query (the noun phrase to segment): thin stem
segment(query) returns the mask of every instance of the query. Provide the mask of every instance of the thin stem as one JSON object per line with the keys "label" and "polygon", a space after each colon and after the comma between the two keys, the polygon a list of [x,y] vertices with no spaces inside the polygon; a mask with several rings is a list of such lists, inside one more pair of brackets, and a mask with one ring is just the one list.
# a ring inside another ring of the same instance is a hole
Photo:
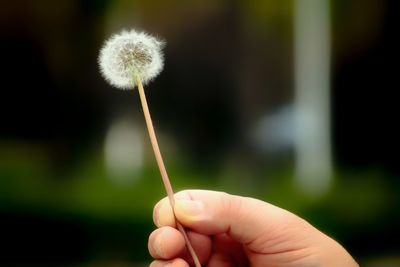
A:
{"label": "thin stem", "polygon": [[[169,199],[170,204],[173,209],[175,202],[173,189],[166,170],[159,147],[149,110],[143,86],[140,77],[136,74],[136,81],[144,114],[145,119],[150,139],[153,149],[158,166],[160,171],[163,183]],[[188,249],[192,257],[196,267],[202,267],[197,256],[189,240],[186,232],[184,228],[178,221],[175,216],[176,225],[178,229],[182,234],[185,240]]]}

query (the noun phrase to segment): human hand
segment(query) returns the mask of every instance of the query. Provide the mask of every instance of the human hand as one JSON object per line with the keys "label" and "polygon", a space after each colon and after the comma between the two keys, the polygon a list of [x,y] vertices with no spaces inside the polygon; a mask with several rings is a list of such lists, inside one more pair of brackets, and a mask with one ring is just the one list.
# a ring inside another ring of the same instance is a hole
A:
{"label": "human hand", "polygon": [[[175,194],[176,202],[174,208],[175,216],[180,223],[188,229],[188,236],[195,251],[202,265],[211,267],[246,266],[262,267],[269,266],[279,267],[288,266],[331,266],[352,267],[358,265],[345,249],[335,241],[318,230],[301,218],[283,209],[257,199],[231,195],[222,192],[199,190],[186,190]],[[190,255],[186,250],[184,239],[182,235],[175,227],[175,218],[167,198],[165,198],[156,204],[153,215],[154,222],[159,228],[152,232],[149,238],[149,251],[154,260],[149,267],[187,267],[191,261]]]}

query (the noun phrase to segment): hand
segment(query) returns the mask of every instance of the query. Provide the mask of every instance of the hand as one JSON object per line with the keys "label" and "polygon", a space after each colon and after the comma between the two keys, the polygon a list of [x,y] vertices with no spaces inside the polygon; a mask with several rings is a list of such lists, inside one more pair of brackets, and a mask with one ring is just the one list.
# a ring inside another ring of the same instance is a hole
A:
{"label": "hand", "polygon": [[[276,267],[285,266],[331,266],[352,267],[358,265],[343,247],[299,217],[285,210],[262,201],[256,199],[231,195],[221,192],[198,190],[179,191],[175,196],[176,200],[174,210],[177,220],[188,229],[188,236],[203,266],[217,267],[234,266],[252,266],[257,267],[272,266]],[[186,250],[184,239],[180,232],[175,229],[175,219],[167,197],[156,204],[154,210],[153,219],[158,229],[152,232],[149,238],[149,252],[155,260],[150,266],[155,267],[167,266],[174,267],[187,267],[191,261],[190,256]]]}

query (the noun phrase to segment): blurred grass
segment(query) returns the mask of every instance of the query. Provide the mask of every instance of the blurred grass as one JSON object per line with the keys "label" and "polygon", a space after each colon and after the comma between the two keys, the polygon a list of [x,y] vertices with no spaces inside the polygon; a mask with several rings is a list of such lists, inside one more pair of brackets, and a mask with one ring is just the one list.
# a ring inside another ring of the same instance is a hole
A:
{"label": "blurred grass", "polygon": [[[149,260],[145,241],[152,228],[152,209],[155,203],[165,195],[160,176],[153,157],[147,159],[144,167],[127,184],[115,183],[108,175],[103,163],[103,153],[100,149],[92,151],[85,159],[59,178],[52,166],[52,160],[40,145],[9,142],[0,146],[0,213],[30,214],[50,221],[65,222],[78,225],[88,243],[85,258],[89,267],[92,261],[101,259],[105,262],[115,259],[130,259],[137,262]],[[293,182],[293,174],[291,168],[274,170],[263,169],[250,173],[238,165],[223,169],[195,170],[181,158],[166,161],[169,174],[176,191],[188,188],[199,188],[225,191],[231,193],[259,198],[289,210],[305,218],[318,228],[337,239],[347,247],[355,247],[355,255],[366,255],[380,244],[368,244],[364,251],[360,251],[368,237],[378,240],[382,237],[391,237],[391,230],[400,220],[398,185],[378,170],[349,171],[337,170],[332,187],[326,194],[318,196],[310,196],[298,190]],[[375,250],[372,255],[379,255],[379,251]]]}
{"label": "blurred grass", "polygon": [[[112,219],[121,218],[131,219],[148,217],[153,206],[159,199],[165,195],[160,176],[157,168],[153,159],[149,159],[143,169],[129,182],[122,184],[115,183],[108,175],[104,166],[102,151],[94,151],[86,161],[80,163],[73,171],[69,172],[69,177],[57,178],[55,173],[51,171],[51,161],[38,147],[27,145],[9,146],[8,150],[3,144],[0,154],[0,204],[3,208],[8,205],[21,205],[27,207],[35,207],[59,210],[96,217]],[[359,172],[347,173],[343,171],[337,171],[332,187],[328,193],[321,196],[310,196],[298,190],[292,180],[292,173],[290,169],[272,172],[267,170],[257,172],[250,180],[245,177],[245,171],[233,168],[227,171],[210,170],[206,172],[187,168],[185,162],[180,159],[169,162],[168,171],[176,191],[187,188],[201,188],[226,191],[232,193],[257,197],[300,214],[307,214],[311,210],[325,207],[327,212],[331,212],[348,224],[356,224],[380,219],[383,214],[390,212],[391,203],[395,203],[399,198],[396,192],[387,181],[381,172],[371,170]]]}

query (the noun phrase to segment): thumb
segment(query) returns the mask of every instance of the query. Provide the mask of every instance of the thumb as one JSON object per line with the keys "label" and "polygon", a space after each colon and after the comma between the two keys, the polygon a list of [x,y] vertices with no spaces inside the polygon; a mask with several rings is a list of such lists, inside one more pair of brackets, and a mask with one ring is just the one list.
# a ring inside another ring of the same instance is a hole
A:
{"label": "thumb", "polygon": [[212,235],[225,233],[235,240],[246,245],[262,237],[264,241],[269,239],[268,236],[272,238],[272,233],[276,233],[276,229],[288,224],[288,219],[295,216],[287,211],[262,201],[255,199],[232,195],[222,192],[199,190],[186,190],[176,194],[176,200],[174,208],[175,215],[178,221],[183,225],[199,233],[207,235]]}

